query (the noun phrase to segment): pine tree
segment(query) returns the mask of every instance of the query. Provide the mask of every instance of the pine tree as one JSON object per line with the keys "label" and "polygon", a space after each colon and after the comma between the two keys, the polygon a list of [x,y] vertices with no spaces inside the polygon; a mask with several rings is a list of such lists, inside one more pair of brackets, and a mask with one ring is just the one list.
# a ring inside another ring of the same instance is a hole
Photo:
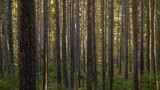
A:
{"label": "pine tree", "polygon": [[43,89],[46,90],[47,90],[48,85],[47,87],[48,83],[48,0],[44,0],[43,3],[43,12],[44,26],[44,41],[43,45],[44,53],[44,65],[43,80]]}
{"label": "pine tree", "polygon": [[35,13],[35,1],[33,0],[20,0],[20,7],[21,5],[20,12],[21,12],[20,19],[20,37],[20,50],[19,48],[20,53],[19,58],[21,66],[19,75],[20,77],[20,81],[19,85],[20,85],[19,89],[22,90],[36,90],[36,57],[35,51],[36,53],[36,46],[35,39],[36,41],[35,33],[36,29],[35,20],[36,22]]}
{"label": "pine tree", "polygon": [[134,63],[134,90],[140,90],[139,81],[139,75],[138,77],[139,73],[138,75],[139,71],[138,73],[139,66],[138,59],[138,13],[137,8],[138,4],[137,6],[137,0],[132,0],[132,15],[133,29],[133,46],[134,50],[133,48],[134,55],[134,59],[133,57]]}
{"label": "pine tree", "polygon": [[64,83],[67,88],[68,86],[68,78],[67,65],[66,52],[66,0],[63,0],[63,29],[62,42],[62,53],[63,67],[63,73]]}

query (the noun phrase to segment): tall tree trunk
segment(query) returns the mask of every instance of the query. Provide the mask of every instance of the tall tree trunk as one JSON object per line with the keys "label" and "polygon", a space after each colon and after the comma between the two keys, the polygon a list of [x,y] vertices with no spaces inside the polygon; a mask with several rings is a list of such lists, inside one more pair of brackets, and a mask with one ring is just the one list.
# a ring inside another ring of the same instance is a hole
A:
{"label": "tall tree trunk", "polygon": [[[119,23],[118,24],[117,27],[118,25],[117,38],[117,52],[119,52],[119,42],[120,44],[119,39],[119,34],[120,30],[119,25],[120,27]],[[119,5],[118,10],[118,22],[119,22],[120,22],[120,5],[118,4]],[[119,53],[117,53],[117,58],[116,56],[117,64],[117,69],[119,66]]]}
{"label": "tall tree trunk", "polygon": [[129,18],[129,8],[128,10],[129,6],[129,1],[127,0],[125,0],[125,79],[128,79],[128,35],[129,27],[128,29],[129,25],[128,23],[129,19],[128,16]]}
{"label": "tall tree trunk", "polygon": [[87,0],[88,3],[87,4],[88,8],[87,6],[87,13],[88,11],[87,16],[87,21],[88,19],[87,27],[88,31],[87,35],[88,33],[87,42],[87,90],[92,90],[92,85],[93,77],[92,73],[93,75],[93,70],[92,72],[93,68],[93,64],[92,53],[92,28],[93,30],[92,25],[93,17],[92,19],[93,15],[92,13],[93,9],[93,0]]}
{"label": "tall tree trunk", "polygon": [[71,10],[71,2],[70,4],[71,0],[68,0],[67,2],[68,8],[68,12],[67,10],[68,16],[68,35],[67,40],[68,38],[67,42],[68,40],[68,62],[70,62],[70,36],[71,22],[71,12],[70,14]]}
{"label": "tall tree trunk", "polygon": [[96,12],[95,7],[96,3],[95,5],[95,0],[93,0],[93,48],[94,52],[93,50],[94,54],[93,52],[94,58],[94,86],[95,90],[97,90],[97,52],[96,49],[97,47],[96,44],[97,46],[96,41],[96,30],[95,25],[96,27],[95,16]]}
{"label": "tall tree trunk", "polygon": [[122,55],[122,51],[123,45],[122,47],[123,35],[123,18],[124,6],[124,0],[122,0],[122,10],[121,23],[121,30],[120,43],[120,58],[119,65],[120,63],[119,68],[119,73],[121,76],[121,67]]}
{"label": "tall tree trunk", "polygon": [[79,0],[75,1],[77,2],[77,10],[76,14],[77,22],[76,20],[77,28],[77,34],[76,41],[77,45],[76,50],[77,51],[76,54],[77,65],[78,73],[78,85],[80,88],[80,45],[79,41],[80,43],[79,35],[80,31],[79,30]]}
{"label": "tall tree trunk", "polygon": [[63,68],[63,73],[64,83],[67,88],[68,86],[68,78],[67,65],[66,52],[66,0],[63,0],[63,29],[62,42],[62,54]]}
{"label": "tall tree trunk", "polygon": [[104,51],[105,49],[104,53],[105,65],[105,72],[107,72],[107,60],[106,55],[107,49],[106,51],[107,47],[107,42],[105,41],[107,41],[106,37],[107,33],[107,8],[108,0],[105,0],[105,26],[104,30],[105,28],[104,33]]}
{"label": "tall tree trunk", "polygon": [[108,2],[108,22],[109,20],[108,25],[108,72],[109,78],[111,75],[110,74],[110,70],[111,64],[110,66],[111,60],[111,37],[110,39],[111,35],[111,34],[110,30],[111,32],[110,27],[110,16],[111,18],[110,13],[111,9],[110,11],[111,4],[110,6],[111,2],[110,0]]}
{"label": "tall tree trunk", "polygon": [[150,8],[150,4],[149,6],[150,0],[147,0],[147,70],[150,74],[151,68],[150,62],[151,64],[150,55],[150,12],[149,14],[150,10],[149,12]]}
{"label": "tall tree trunk", "polygon": [[7,38],[7,33],[8,35],[7,28],[7,0],[4,0],[4,71],[8,71],[8,48],[7,45],[8,47]]}
{"label": "tall tree trunk", "polygon": [[40,27],[39,29],[40,25],[40,21],[39,23],[40,19],[39,15],[40,16],[39,14],[41,13],[39,13],[40,9],[39,7],[40,5],[39,6],[40,1],[38,0],[37,1],[37,13],[36,17],[37,15],[36,20],[37,18],[36,23],[36,46],[37,50],[36,57],[36,64],[37,68],[36,73],[37,80],[39,81],[39,66],[40,62],[39,64],[40,58],[40,46],[39,48],[40,44],[39,41],[40,41],[39,37],[40,39]]}
{"label": "tall tree trunk", "polygon": [[[43,28],[44,24],[43,26],[43,11],[42,10],[43,6],[42,2],[43,4],[43,0],[40,0],[39,5],[40,3],[39,9],[40,7],[40,21],[39,19],[40,27],[40,55],[41,55],[43,47],[43,30],[44,32]],[[41,69],[38,71],[42,71],[42,65],[41,58],[43,57],[40,57],[39,65],[39,69]]]}
{"label": "tall tree trunk", "polygon": [[74,2],[76,1],[72,0],[72,23],[71,36],[71,43],[70,41],[71,45],[71,74],[70,87],[72,89],[74,89],[74,79],[75,65],[75,58],[74,60],[75,56],[74,58],[75,54],[74,49],[75,44],[74,46],[74,42],[75,34],[74,36],[75,32],[75,28],[74,17]]}
{"label": "tall tree trunk", "polygon": [[137,6],[137,0],[132,0],[132,15],[133,29],[133,44],[134,50],[133,48],[134,52],[134,59],[133,57],[134,61],[134,90],[140,90],[139,80],[139,76],[137,75],[139,75],[138,68],[139,70],[138,56],[138,33],[137,35],[138,31],[138,13],[137,8],[138,4]]}
{"label": "tall tree trunk", "polygon": [[143,11],[144,7],[143,4],[144,4],[143,0],[141,0],[141,37],[140,50],[140,73],[143,74],[144,72],[144,60],[143,47],[143,15],[144,17]]}
{"label": "tall tree trunk", "polygon": [[3,76],[3,63],[2,50],[2,10],[1,12],[2,8],[2,3],[0,1],[0,76]]}
{"label": "tall tree trunk", "polygon": [[155,53],[154,48],[155,50],[154,46],[155,44],[154,40],[155,36],[154,37],[155,27],[155,13],[156,9],[155,11],[156,0],[154,0],[152,1],[152,5],[151,18],[151,31],[152,29],[151,38],[151,55],[152,67],[154,75],[154,80],[155,82],[153,83],[156,87],[157,83],[156,85],[156,76],[157,71],[156,70],[156,66]]}
{"label": "tall tree trunk", "polygon": [[83,0],[83,69],[85,73],[86,70],[85,67],[86,69],[85,64],[85,0]]}
{"label": "tall tree trunk", "polygon": [[152,68],[155,75],[156,71],[156,66],[155,63],[156,65],[155,59],[154,46],[154,42],[155,44],[154,39],[154,30],[155,32],[154,24],[154,20],[155,14],[154,16],[155,12],[155,0],[152,1],[152,6],[151,19],[151,27],[152,31],[151,40],[151,59],[153,66],[152,64],[153,67]]}
{"label": "tall tree trunk", "polygon": [[114,29],[113,25],[114,23],[114,14],[113,9],[114,11],[113,3],[114,5],[114,0],[111,0],[111,71],[110,69],[111,73],[110,84],[110,90],[113,90],[113,79],[114,71],[114,67],[113,63],[114,65],[113,58],[113,53],[114,39],[114,33],[113,35]]}
{"label": "tall tree trunk", "polygon": [[[12,28],[12,1],[10,0],[8,0],[8,29],[9,33],[8,31],[9,37],[9,63],[8,61],[9,65],[8,67],[10,67],[8,69],[10,70],[8,70],[10,75],[14,76],[14,65],[13,52],[13,42],[12,31],[13,33]],[[12,76],[11,78],[13,78]]]}
{"label": "tall tree trunk", "polygon": [[62,80],[61,77],[61,66],[60,53],[60,31],[59,18],[59,0],[56,0],[56,52],[57,66],[57,83],[60,84]]}
{"label": "tall tree trunk", "polygon": [[36,90],[36,57],[35,59],[36,55],[35,53],[36,51],[36,42],[35,44],[36,39],[35,35],[36,29],[35,20],[36,22],[35,13],[35,1],[33,0],[20,0],[20,7],[21,5],[20,12],[21,12],[20,19],[20,49],[20,56],[19,60],[21,61],[20,76],[20,90]]}
{"label": "tall tree trunk", "polygon": [[46,90],[47,90],[48,84],[48,0],[44,0],[43,3],[43,10],[44,14],[43,12],[44,26],[44,44],[43,42],[44,46],[43,44],[44,49],[43,47],[44,51],[44,66],[43,81],[43,89]]}
{"label": "tall tree trunk", "polygon": [[157,40],[157,52],[156,50],[157,54],[156,57],[157,55],[157,60],[156,58],[157,62],[157,71],[159,75],[160,72],[160,41],[159,43],[160,39],[160,25],[159,27],[160,23],[160,15],[157,11],[158,10],[160,9],[160,5],[159,7],[160,2],[158,2],[156,1],[156,25],[157,29],[156,27],[157,33],[157,38],[156,36]]}
{"label": "tall tree trunk", "polygon": [[104,34],[105,36],[104,29],[104,3],[105,5],[104,0],[101,0],[101,23],[102,27],[101,25],[102,31],[102,70],[103,80],[102,78],[103,82],[102,80],[103,84],[103,87],[102,85],[103,90],[105,90],[105,83],[104,85],[105,77],[105,38]]}

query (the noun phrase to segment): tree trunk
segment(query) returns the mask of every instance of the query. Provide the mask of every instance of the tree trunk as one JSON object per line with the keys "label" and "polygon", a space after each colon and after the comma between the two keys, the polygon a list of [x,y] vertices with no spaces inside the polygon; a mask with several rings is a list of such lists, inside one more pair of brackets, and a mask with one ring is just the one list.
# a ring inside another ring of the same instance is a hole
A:
{"label": "tree trunk", "polygon": [[37,1],[37,13],[36,17],[37,15],[36,20],[37,18],[36,23],[36,28],[37,26],[36,31],[36,46],[37,50],[36,57],[36,64],[37,68],[36,73],[37,81],[39,81],[39,66],[40,62],[39,64],[40,60],[40,55],[41,57],[40,52],[40,46],[39,48],[40,44],[39,41],[40,41],[39,37],[40,39],[40,27],[39,29],[40,25],[40,21],[39,23],[40,19],[39,15],[40,16],[39,14],[40,8],[39,9],[40,4],[39,6],[40,1],[38,0]]}
{"label": "tree trunk", "polygon": [[105,0],[105,26],[104,30],[105,28],[104,35],[104,51],[105,49],[104,53],[105,65],[105,72],[107,72],[107,59],[106,55],[107,49],[106,51],[107,47],[107,42],[105,41],[107,41],[106,37],[107,33],[107,8],[108,0]]}
{"label": "tree trunk", "polygon": [[48,0],[44,0],[43,3],[43,10],[44,14],[43,12],[44,26],[44,44],[43,42],[44,46],[43,44],[44,49],[43,47],[44,51],[44,66],[43,81],[43,89],[46,90],[47,90],[48,84]]}
{"label": "tree trunk", "polygon": [[[8,2],[8,29],[9,33],[8,31],[9,37],[9,60],[8,64],[9,62],[8,68],[9,66],[8,70],[9,74],[13,76],[14,76],[14,65],[13,52],[13,39],[12,34],[13,36],[12,31],[13,33],[12,28],[12,1],[10,0]],[[11,78],[13,78],[12,76]]]}
{"label": "tree trunk", "polygon": [[95,0],[93,0],[93,46],[94,52],[93,50],[94,54],[93,52],[94,58],[94,89],[97,90],[97,52],[96,49],[97,51],[96,40],[96,31],[95,24],[96,26],[95,20],[95,16],[96,12],[95,7],[96,3],[95,5]]}
{"label": "tree trunk", "polygon": [[92,71],[93,73],[92,69],[93,71],[93,66],[92,51],[92,28],[93,30],[92,25],[93,17],[92,19],[93,15],[92,13],[93,9],[93,5],[92,7],[93,3],[93,1],[91,0],[87,0],[88,3],[87,4],[88,8],[87,6],[87,13],[88,11],[87,15],[87,19],[88,21],[87,26],[88,28],[87,27],[88,31],[87,35],[88,33],[87,42],[87,90],[92,90],[92,85],[93,77],[92,73],[93,75]]}
{"label": "tree trunk", "polygon": [[114,23],[114,14],[113,9],[114,11],[113,3],[114,5],[114,0],[111,0],[111,71],[110,69],[111,73],[110,84],[110,90],[113,90],[113,82],[114,70],[114,66],[113,57],[113,53],[114,39],[114,33],[113,35],[114,29],[113,25]]}
{"label": "tree trunk", "polygon": [[143,47],[143,15],[144,17],[143,11],[144,7],[143,4],[144,4],[143,0],[141,0],[141,37],[140,50],[140,73],[143,74],[144,72],[144,60]]}
{"label": "tree trunk", "polygon": [[35,13],[35,1],[33,0],[28,0],[26,1],[20,0],[20,7],[21,5],[20,12],[21,12],[20,19],[20,49],[20,55],[19,60],[21,61],[20,76],[20,90],[36,90],[36,57],[35,59],[36,55],[35,53],[36,51],[36,42],[35,44],[36,39],[35,35],[36,29],[35,20],[36,22]]}
{"label": "tree trunk", "polygon": [[154,20],[155,14],[154,16],[155,12],[155,0],[152,1],[152,6],[151,19],[151,27],[152,31],[151,40],[151,59],[153,66],[152,64],[153,67],[152,68],[155,75],[156,73],[156,66],[155,63],[156,65],[155,59],[154,46],[154,42],[155,44],[154,39],[154,30],[155,32],[154,24]]}
{"label": "tree trunk", "polygon": [[134,59],[133,57],[134,61],[134,90],[140,90],[139,80],[139,76],[137,75],[139,75],[138,68],[139,70],[138,56],[138,33],[137,35],[138,31],[138,13],[137,8],[138,4],[137,6],[137,0],[132,0],[132,15],[133,29],[133,44],[134,50],[133,48],[134,52]]}
{"label": "tree trunk", "polygon": [[150,0],[147,0],[147,70],[150,74],[151,68],[150,62],[151,64],[150,57],[150,12],[149,14],[150,10],[149,12],[150,8],[149,9],[150,5],[149,4]]}
{"label": "tree trunk", "polygon": [[8,48],[7,45],[8,47],[7,38],[8,31],[7,28],[7,0],[4,0],[4,71],[8,71],[9,67],[8,64]]}
{"label": "tree trunk", "polygon": [[129,25],[128,23],[129,19],[128,16],[129,18],[129,8],[128,10],[129,6],[129,1],[127,0],[125,0],[125,79],[128,79],[128,33],[129,27],[128,29]]}
{"label": "tree trunk", "polygon": [[120,43],[120,58],[119,65],[120,63],[119,68],[119,73],[121,76],[121,67],[122,55],[122,47],[123,49],[122,44],[123,38],[122,40],[123,36],[123,18],[124,6],[124,0],[122,0],[122,10],[121,23],[121,30]]}
{"label": "tree trunk", "polygon": [[83,2],[83,69],[85,73],[86,70],[85,67],[86,69],[85,64],[85,0]]}
{"label": "tree trunk", "polygon": [[74,55],[75,57],[74,47],[75,49],[74,45],[75,47],[74,42],[75,34],[74,36],[75,32],[75,28],[74,17],[74,0],[72,0],[72,23],[71,36],[71,43],[70,41],[71,45],[71,74],[70,87],[72,89],[74,89],[74,79],[75,65],[75,60],[74,57],[75,59]]}
{"label": "tree trunk", "polygon": [[68,8],[68,12],[67,10],[68,16],[68,39],[67,37],[68,41],[67,39],[68,43],[68,62],[70,62],[70,36],[71,22],[71,12],[70,14],[71,10],[71,5],[70,1],[72,0],[68,0],[67,2]]}
{"label": "tree trunk", "polygon": [[105,83],[104,85],[105,77],[105,38],[104,34],[105,36],[104,29],[104,3],[105,5],[104,0],[101,0],[101,23],[102,27],[101,25],[102,31],[102,72],[103,80],[102,78],[103,82],[103,87],[102,85],[103,90],[105,90]]}
{"label": "tree trunk", "polygon": [[66,0],[63,0],[63,29],[62,42],[62,54],[63,68],[63,77],[65,86],[68,87],[68,78],[67,65],[66,52]]}
{"label": "tree trunk", "polygon": [[60,1],[56,0],[56,52],[57,66],[57,83],[60,84],[62,79],[61,78],[61,66],[60,53],[60,31],[59,18],[59,2]]}
{"label": "tree trunk", "polygon": [[77,34],[76,41],[77,45],[76,50],[77,51],[76,54],[77,66],[76,64],[78,71],[78,85],[80,88],[80,45],[79,41],[80,43],[79,35],[80,31],[79,30],[79,0],[75,1],[77,2],[77,10],[76,14],[77,22],[76,21],[77,27]]}
{"label": "tree trunk", "polygon": [[2,8],[1,1],[0,3],[0,76],[3,76],[3,63],[2,50],[2,10],[1,12]]}
{"label": "tree trunk", "polygon": [[[159,43],[160,39],[160,25],[159,27],[160,23],[160,14],[156,11],[156,25],[157,29],[156,27],[157,33],[157,38],[156,36],[157,40],[157,56],[156,54],[157,58],[157,71],[159,75],[160,71],[160,41]],[[156,10],[158,10],[160,9],[160,5],[159,7],[160,2],[155,1],[157,2],[156,5]]]}

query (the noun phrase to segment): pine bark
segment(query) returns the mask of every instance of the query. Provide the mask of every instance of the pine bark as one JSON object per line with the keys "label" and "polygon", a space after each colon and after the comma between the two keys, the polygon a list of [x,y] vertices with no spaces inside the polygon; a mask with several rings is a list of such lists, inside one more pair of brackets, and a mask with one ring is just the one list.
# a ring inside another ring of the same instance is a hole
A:
{"label": "pine bark", "polygon": [[152,68],[155,75],[156,71],[156,64],[155,66],[156,62],[155,59],[154,46],[155,42],[154,41],[154,33],[155,29],[154,25],[155,11],[155,0],[152,1],[152,6],[151,19],[151,28],[152,32],[151,35],[151,54]]}
{"label": "pine bark", "polygon": [[124,7],[124,0],[122,0],[122,10],[121,23],[121,30],[120,43],[120,57],[119,61],[120,59],[119,64],[119,73],[121,76],[121,67],[122,55],[122,51],[123,45],[122,47],[123,35],[123,19]]}
{"label": "pine bark", "polygon": [[114,71],[114,67],[113,54],[114,40],[114,33],[113,35],[114,29],[113,25],[114,23],[114,14],[113,9],[114,11],[113,3],[114,5],[114,0],[111,0],[111,71],[110,69],[111,73],[110,84],[110,90],[113,90],[113,81]]}
{"label": "pine bark", "polygon": [[63,0],[63,29],[62,42],[62,54],[63,68],[63,73],[64,83],[67,88],[68,86],[68,76],[67,65],[66,52],[66,0]]}
{"label": "pine bark", "polygon": [[95,16],[96,12],[95,7],[96,3],[95,5],[95,0],[93,0],[93,46],[94,52],[93,50],[94,54],[93,52],[94,57],[93,61],[94,59],[94,89],[97,90],[97,50],[96,52],[97,48],[96,44],[97,46],[96,41],[96,30],[95,26],[96,26],[95,20]]}
{"label": "pine bark", "polygon": [[[9,66],[8,70],[9,74],[13,76],[14,76],[14,67],[13,63],[14,65],[13,52],[13,39],[12,35],[13,37],[12,24],[12,0],[8,0],[8,29],[9,33],[8,31],[9,39],[9,60],[8,64],[9,62],[8,68]],[[12,78],[13,78],[13,77],[12,76]]]}
{"label": "pine bark", "polygon": [[2,8],[1,1],[0,3],[0,75],[3,76],[3,63],[2,50],[2,10],[1,12]]}
{"label": "pine bark", "polygon": [[102,78],[103,82],[102,80],[103,84],[103,87],[102,85],[103,90],[105,90],[105,84],[104,86],[105,76],[105,38],[104,34],[105,36],[104,29],[104,3],[105,5],[104,0],[101,0],[101,23],[102,27],[101,25],[102,31],[102,75],[103,77]]}
{"label": "pine bark", "polygon": [[129,1],[127,0],[125,0],[125,79],[128,79],[128,34],[129,28],[128,28],[129,26],[128,22],[129,20],[128,16],[129,18],[129,10],[128,12],[129,5]]}
{"label": "pine bark", "polygon": [[88,11],[87,16],[87,21],[88,19],[87,24],[87,31],[88,29],[87,38],[87,90],[92,90],[92,85],[93,77],[92,73],[93,75],[93,70],[92,72],[93,68],[93,64],[92,53],[92,29],[93,31],[92,25],[93,17],[92,19],[93,15],[92,13],[93,9],[93,0],[87,0],[88,4],[87,2],[87,13]]}
{"label": "pine bark", "polygon": [[134,79],[134,90],[140,90],[139,79],[139,75],[138,77],[139,73],[139,70],[138,72],[139,67],[138,58],[138,13],[137,8],[138,4],[137,6],[137,0],[132,0],[132,16],[133,30],[133,48],[134,52],[133,50],[134,54],[133,52],[134,56],[134,59],[133,57],[134,63],[134,77],[133,75]]}
{"label": "pine bark", "polygon": [[20,85],[19,89],[22,90],[36,90],[36,57],[35,51],[36,53],[36,45],[35,43],[36,39],[35,35],[36,29],[35,20],[36,22],[35,13],[35,2],[34,0],[30,0],[24,1],[25,0],[20,0],[20,4],[21,8],[20,7],[20,12],[23,12],[20,15],[20,47],[19,52],[20,50],[20,55],[19,60],[21,61],[20,76]]}
{"label": "pine bark", "polygon": [[71,28],[72,26],[71,33],[71,43],[70,41],[71,45],[71,74],[70,87],[72,89],[74,89],[74,79],[75,65],[75,54],[74,50],[75,46],[74,48],[75,44],[74,41],[75,41],[74,37],[75,39],[75,28],[74,15],[74,4],[75,0],[72,0],[72,24]]}
{"label": "pine bark", "polygon": [[149,12],[150,8],[150,4],[149,6],[150,0],[147,0],[147,70],[150,74],[151,68],[150,62],[151,64],[150,55],[150,12],[149,14],[150,10]]}
{"label": "pine bark", "polygon": [[9,56],[8,51],[8,46],[7,48],[8,44],[7,41],[8,43],[7,38],[8,40],[7,36],[8,32],[7,27],[7,0],[4,0],[4,20],[3,18],[4,22],[3,20],[4,24],[3,27],[4,25],[4,71],[8,71],[9,68],[8,63],[8,54]]}
{"label": "pine bark", "polygon": [[43,3],[43,10],[44,14],[43,12],[44,26],[44,41],[43,45],[44,53],[44,65],[43,80],[43,89],[46,90],[47,90],[48,84],[48,0],[44,0]]}
{"label": "pine bark", "polygon": [[141,0],[141,37],[140,50],[140,73],[143,74],[144,72],[144,60],[143,47],[143,28],[144,14],[143,12],[144,6],[143,4],[144,4],[143,0]]}
{"label": "pine bark", "polygon": [[57,83],[60,84],[62,79],[61,78],[61,66],[60,53],[60,31],[59,18],[59,2],[60,1],[56,0],[56,52],[57,66]]}

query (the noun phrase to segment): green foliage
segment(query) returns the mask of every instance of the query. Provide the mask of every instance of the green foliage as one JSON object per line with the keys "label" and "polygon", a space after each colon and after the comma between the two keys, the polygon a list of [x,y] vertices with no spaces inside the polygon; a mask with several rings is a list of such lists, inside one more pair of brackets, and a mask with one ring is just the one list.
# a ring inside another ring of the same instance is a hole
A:
{"label": "green foliage", "polygon": [[16,77],[12,80],[13,79],[9,77],[12,77],[10,75],[5,73],[3,79],[1,76],[0,81],[0,90],[9,90],[18,89],[19,81],[18,77]]}

